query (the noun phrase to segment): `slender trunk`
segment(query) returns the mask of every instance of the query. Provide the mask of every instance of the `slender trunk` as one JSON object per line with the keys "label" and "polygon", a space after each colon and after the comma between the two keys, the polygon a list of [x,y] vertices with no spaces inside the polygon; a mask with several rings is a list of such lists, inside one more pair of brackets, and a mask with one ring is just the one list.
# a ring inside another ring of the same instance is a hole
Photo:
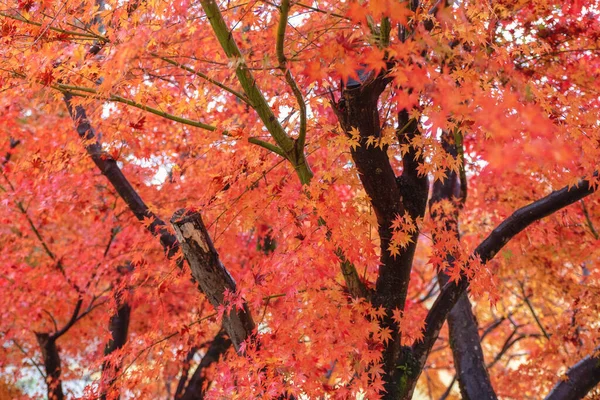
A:
{"label": "slender trunk", "polygon": [[[109,329],[111,333],[111,338],[107,344],[104,351],[104,355],[107,356],[124,346],[127,340],[131,309],[130,304],[124,303],[119,306],[115,314],[111,316],[109,323]],[[121,367],[121,360],[114,362],[103,362],[102,367],[102,377],[101,375],[102,391],[100,397],[101,400],[106,400],[110,391],[114,390],[114,383]],[[117,390],[116,396],[109,398],[114,398],[118,399],[119,395]]]}
{"label": "slender trunk", "polygon": [[63,400],[64,396],[62,387],[61,374],[61,362],[55,338],[51,335],[47,333],[36,333],[36,337],[42,353],[46,375],[47,392],[49,400]]}
{"label": "slender trunk", "polygon": [[[483,356],[477,322],[467,295],[463,293],[448,316],[450,343],[462,398],[466,400],[496,400],[497,397],[493,388]],[[449,171],[446,180],[435,182],[431,201],[432,205],[440,201],[446,201],[453,202],[458,205],[466,196],[466,182],[462,182],[458,175],[454,171]],[[435,215],[438,213],[432,212],[432,218],[442,217],[447,221],[446,230],[454,232],[456,239],[460,241],[458,226],[458,206],[457,211],[452,215]],[[444,133],[442,140],[444,149],[455,158],[461,153],[457,147],[458,145],[448,133]],[[443,270],[439,272],[438,277],[440,288],[447,284],[449,279]],[[455,262],[451,254],[446,256],[450,263]]]}

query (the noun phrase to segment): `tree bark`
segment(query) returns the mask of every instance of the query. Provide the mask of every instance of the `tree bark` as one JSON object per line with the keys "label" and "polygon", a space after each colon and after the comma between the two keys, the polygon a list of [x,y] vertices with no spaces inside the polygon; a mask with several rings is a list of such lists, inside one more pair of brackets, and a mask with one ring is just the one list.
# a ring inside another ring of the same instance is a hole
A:
{"label": "tree bark", "polygon": [[595,354],[586,357],[569,369],[566,375],[566,379],[559,382],[546,397],[546,400],[575,400],[582,399],[593,389],[600,383],[600,359],[598,355],[600,348],[596,348]]}
{"label": "tree bark", "polygon": [[376,284],[376,291],[372,299],[375,306],[382,306],[389,312],[382,325],[392,331],[392,338],[384,348],[383,363],[386,397],[393,398],[396,392],[395,382],[401,378],[402,371],[395,367],[402,351],[398,327],[391,317],[391,311],[395,308],[404,309],[410,274],[411,262],[407,256],[393,256],[389,249],[392,237],[392,223],[397,216],[403,216],[405,211],[401,199],[400,189],[393,169],[387,154],[387,146],[382,147],[366,142],[371,138],[380,139],[381,129],[377,104],[379,96],[385,87],[383,79],[366,77],[367,82],[345,89],[339,102],[334,106],[339,122],[348,136],[358,140],[358,146],[351,147],[351,154],[362,184],[369,198],[377,219],[381,253],[378,278]]}
{"label": "tree bark", "polygon": [[235,293],[236,285],[232,277],[222,264],[208,232],[198,212],[187,211],[182,209],[175,213],[171,221],[184,255],[190,266],[192,274],[209,301],[217,310],[222,307],[226,308],[223,317],[223,327],[229,335],[236,350],[240,351],[241,344],[252,335],[255,325],[245,302],[239,310],[235,305],[224,305],[224,296],[226,291]]}
{"label": "tree bark", "polygon": [[150,222],[147,226],[148,231],[154,236],[158,236],[163,247],[168,257],[171,258],[178,251],[178,244],[175,237],[167,230],[165,222],[152,212],[149,209],[137,192],[125,176],[114,159],[104,152],[100,143],[97,138],[96,133],[87,116],[85,109],[81,106],[73,106],[72,102],[73,96],[68,93],[64,93],[63,98],[66,106],[74,122],[78,134],[81,139],[86,141],[85,149],[102,174],[107,178],[119,195],[125,202],[138,220],[143,221],[149,218]]}
{"label": "tree bark", "polygon": [[[473,313],[471,304],[466,294],[464,292],[448,316],[450,343],[453,355],[455,368],[458,378],[462,399],[467,400],[480,400],[497,399],[494,389],[491,383],[488,371],[485,362],[478,332],[477,322]],[[444,276],[444,282],[448,281],[447,276]]]}
{"label": "tree bark", "polygon": [[[427,177],[418,175],[417,167],[420,161],[412,151],[403,158],[403,172],[398,178],[387,155],[387,146],[379,146],[368,141],[381,139],[381,127],[377,104],[380,95],[389,82],[382,76],[367,76],[362,77],[362,82],[357,82],[343,91],[341,100],[336,103],[334,109],[342,127],[348,136],[358,140],[358,146],[352,147],[351,154],[363,186],[370,200],[377,219],[381,253],[379,272],[372,301],[375,306],[383,306],[388,312],[382,323],[382,327],[391,329],[392,339],[386,344],[383,354],[383,363],[385,386],[385,399],[398,399],[404,391],[404,383],[409,375],[415,374],[413,367],[414,361],[410,349],[402,347],[398,326],[391,317],[394,309],[404,310],[413,260],[418,240],[418,230],[412,233],[412,242],[400,251],[400,255],[392,255],[390,248],[393,233],[392,224],[396,217],[403,217],[406,211],[414,221],[425,213],[428,193],[428,184]],[[399,114],[398,140],[402,144],[409,142],[411,138],[418,134],[418,121],[409,121],[408,114],[405,110]]]}

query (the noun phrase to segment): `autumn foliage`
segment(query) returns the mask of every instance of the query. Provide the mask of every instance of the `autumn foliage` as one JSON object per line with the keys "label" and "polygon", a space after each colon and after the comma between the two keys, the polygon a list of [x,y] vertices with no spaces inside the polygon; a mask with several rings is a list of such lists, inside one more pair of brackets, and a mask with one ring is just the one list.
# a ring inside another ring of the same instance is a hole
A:
{"label": "autumn foliage", "polygon": [[17,398],[278,399],[576,399],[600,395],[600,301],[598,162],[600,158],[600,3],[596,0],[475,1],[363,0],[332,1],[260,0],[132,0],[62,1],[3,0],[0,5],[0,358],[1,395]]}

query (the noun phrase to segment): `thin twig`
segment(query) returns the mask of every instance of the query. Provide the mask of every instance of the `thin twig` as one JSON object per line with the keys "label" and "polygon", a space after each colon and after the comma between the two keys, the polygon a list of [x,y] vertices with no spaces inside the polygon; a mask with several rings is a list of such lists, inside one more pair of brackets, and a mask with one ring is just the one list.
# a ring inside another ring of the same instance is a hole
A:
{"label": "thin twig", "polygon": [[14,339],[12,339],[12,340],[15,345],[29,360],[32,364],[37,370],[43,378],[44,380],[46,379],[46,375],[43,371],[38,363],[33,360],[19,343]]}
{"label": "thin twig", "polygon": [[523,282],[519,282],[519,283],[524,300],[534,318],[536,322],[536,323],[542,332],[545,337],[549,340],[550,336],[545,329],[537,315],[533,306],[529,300],[529,297],[526,295],[524,287]]}
{"label": "thin twig", "polygon": [[600,236],[595,228],[593,223],[591,219],[586,205],[583,199],[581,200],[580,201],[582,206],[582,210],[584,215],[586,219],[587,224],[592,234],[597,241],[600,237]]}
{"label": "thin twig", "polygon": [[299,133],[297,141],[297,147],[296,151],[303,151],[306,139],[307,121],[307,114],[306,105],[304,101],[303,96],[297,84],[293,78],[289,69],[287,66],[287,61],[284,52],[285,33],[288,22],[288,17],[290,8],[290,4],[289,0],[282,0],[280,8],[280,18],[277,32],[276,51],[280,70],[283,72],[286,82],[290,87],[297,101],[300,111],[300,122]]}

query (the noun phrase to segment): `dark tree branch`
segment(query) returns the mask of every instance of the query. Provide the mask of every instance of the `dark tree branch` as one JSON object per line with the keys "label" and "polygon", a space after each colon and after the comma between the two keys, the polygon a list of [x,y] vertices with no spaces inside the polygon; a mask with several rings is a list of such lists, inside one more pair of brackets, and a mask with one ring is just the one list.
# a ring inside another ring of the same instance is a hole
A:
{"label": "dark tree branch", "polygon": [[420,304],[425,302],[434,296],[439,292],[439,287],[437,281],[438,280],[434,278],[429,289],[426,294],[422,296],[415,299],[416,303]]}
{"label": "dark tree branch", "polygon": [[408,152],[402,157],[403,167],[403,171],[398,180],[403,203],[413,219],[423,216],[426,208],[429,187],[427,175],[425,174],[420,175],[418,171],[418,167],[426,162],[423,158],[411,144],[411,141],[420,134],[419,129],[418,120],[410,117],[408,110],[404,109],[398,113],[398,128],[396,132],[398,142],[402,145],[408,145]]}
{"label": "dark tree branch", "polygon": [[344,90],[343,97],[335,107],[338,118],[345,132],[350,136],[359,134],[358,138],[359,145],[351,149],[351,154],[363,186],[370,200],[378,222],[378,231],[381,243],[381,264],[376,285],[376,295],[374,300],[377,305],[382,305],[388,309],[398,308],[403,309],[406,298],[411,264],[404,255],[394,257],[389,250],[392,236],[391,224],[397,216],[403,216],[405,211],[395,173],[387,155],[387,147],[368,143],[369,138],[379,140],[381,136],[381,129],[377,104],[379,96],[385,87],[385,80],[376,77],[373,81],[354,88]]}
{"label": "dark tree branch", "polygon": [[589,392],[600,383],[600,358],[597,357],[600,347],[595,349],[594,354],[586,357],[569,369],[566,375],[567,380],[561,380],[552,390],[545,399],[547,400],[576,400],[584,398],[588,392]]}
{"label": "dark tree branch", "polygon": [[520,341],[531,337],[538,338],[542,336],[539,334],[521,334],[515,337],[517,331],[516,328],[506,340],[501,349],[491,362],[487,366],[488,369],[492,368],[506,353],[513,346]]}
{"label": "dark tree branch", "polygon": [[81,139],[87,143],[85,149],[101,172],[109,181],[120,196],[125,202],[138,220],[143,221],[149,221],[147,228],[151,234],[160,238],[160,241],[166,253],[169,258],[173,257],[177,251],[178,245],[175,236],[168,231],[165,222],[152,212],[149,209],[137,192],[125,176],[114,159],[104,152],[95,132],[88,119],[85,109],[81,106],[73,106],[72,102],[73,96],[69,93],[64,93],[64,101],[69,112],[75,123],[76,129]]}
{"label": "dark tree branch", "polygon": [[[587,180],[581,180],[578,184],[555,191],[543,198],[523,207],[516,211],[491,232],[489,236],[475,249],[473,257],[478,258],[482,263],[486,263],[490,260],[514,237],[534,222],[547,216],[593,193],[597,189]],[[424,365],[426,359],[439,333],[446,318],[463,293],[468,289],[469,281],[465,276],[457,282],[448,282],[443,288],[427,315],[423,341],[413,345],[414,353],[420,365]]]}
{"label": "dark tree branch", "polygon": [[[363,73],[359,71],[360,82],[349,81],[347,88],[343,90],[341,99],[337,102],[333,101],[333,107],[341,126],[349,137],[357,141],[359,145],[351,147],[351,154],[362,184],[370,200],[377,219],[381,253],[379,272],[376,284],[376,290],[372,297],[372,302],[377,306],[382,306],[388,311],[382,325],[392,331],[392,339],[387,344],[384,350],[383,359],[386,398],[393,399],[398,398],[400,391],[398,384],[403,378],[407,369],[398,367],[404,364],[408,355],[402,348],[398,327],[391,317],[392,310],[397,309],[403,310],[406,300],[415,246],[401,250],[400,255],[393,255],[390,249],[393,233],[392,224],[396,217],[403,217],[407,209],[404,204],[400,187],[401,183],[397,179],[387,154],[387,146],[381,146],[376,143],[381,137],[381,126],[377,104],[380,95],[388,83],[386,78]],[[413,238],[416,243],[416,231]]]}
{"label": "dark tree branch", "polygon": [[[50,248],[46,241],[30,216],[27,210],[21,201],[15,200],[15,204],[17,208],[25,218],[34,234],[39,241],[46,254],[55,262],[56,267],[71,287],[77,291],[80,297],[84,293],[78,285],[71,281],[67,275],[62,260],[55,255]],[[16,193],[17,191],[4,170],[0,169],[0,172],[8,184],[12,191]]]}
{"label": "dark tree branch", "polygon": [[31,363],[45,380],[46,379],[46,375],[42,369],[39,363],[36,362],[33,358],[29,356],[26,350],[14,339],[12,339],[12,340],[15,345],[19,350]]}
{"label": "dark tree branch", "polygon": [[[477,322],[475,317],[472,311],[472,307],[466,293],[462,294],[457,303],[448,316],[450,342],[453,355],[455,368],[457,372],[461,394],[463,399],[477,400],[478,399],[496,399],[497,397],[493,388],[485,362],[479,336]],[[446,275],[444,281],[449,281]]]}
{"label": "dark tree branch", "polygon": [[449,396],[451,393],[455,383],[456,383],[457,378],[456,373],[453,377],[453,378],[445,391],[439,399],[440,400],[446,400]]}
{"label": "dark tree branch", "polygon": [[21,142],[20,140],[16,140],[11,137],[9,140],[10,140],[9,149],[6,154],[4,158],[4,159],[0,165],[2,167],[6,165],[10,160],[12,156],[12,150],[18,146]]}
{"label": "dark tree branch", "polygon": [[520,287],[523,298],[535,321],[538,326],[546,339],[550,341],[550,336],[547,332],[541,321],[538,316],[533,306],[533,305],[529,299],[529,296],[526,294],[523,282],[519,282]]}
{"label": "dark tree branch", "polygon": [[[370,301],[372,293],[363,281],[359,275],[354,264],[347,259],[342,248],[338,246],[335,250],[336,255],[340,261],[340,267],[346,286],[348,293],[355,298],[363,298]],[[332,232],[327,228],[326,236],[328,240],[332,240]],[[320,225],[326,226],[326,221],[320,216],[319,221]]]}
{"label": "dark tree branch", "polygon": [[[407,212],[415,222],[418,218],[423,217],[426,209],[429,190],[429,182],[426,174],[419,174],[418,167],[426,162],[423,157],[417,153],[416,149],[410,145],[412,139],[420,134],[419,129],[418,120],[410,118],[409,111],[405,109],[398,113],[398,127],[396,131],[398,142],[402,145],[409,145],[409,149],[406,154],[402,157],[403,169],[402,174],[396,179],[401,198],[400,199]],[[408,276],[403,277],[408,281],[418,241],[419,231],[417,230],[410,235],[412,240],[402,252],[399,258],[403,270],[407,270]],[[416,7],[418,2],[414,2],[413,6]]]}
{"label": "dark tree branch", "polygon": [[74,310],[70,319],[63,328],[53,334],[52,335],[53,339],[55,340],[59,338],[67,332],[80,318],[79,312],[83,303],[83,299],[80,295],[75,306]]}
{"label": "dark tree branch", "polygon": [[[480,340],[481,341],[483,341],[487,335],[488,335],[499,326],[506,320],[506,317],[501,317],[486,327],[481,335]],[[509,316],[511,315],[510,313]]]}
{"label": "dark tree branch", "polygon": [[240,351],[241,344],[250,337],[255,329],[255,325],[250,313],[248,306],[244,303],[242,307],[238,309],[235,305],[228,305],[224,303],[225,297],[225,292],[236,293],[236,285],[232,277],[222,264],[208,232],[199,213],[182,209],[174,214],[171,221],[184,255],[190,266],[193,276],[198,283],[201,290],[215,309],[226,307],[223,317],[223,327],[229,335],[237,351]]}
{"label": "dark tree branch", "polygon": [[207,390],[210,378],[207,374],[207,370],[215,363],[219,361],[231,346],[233,344],[222,329],[213,340],[206,353],[190,379],[188,384],[185,390],[179,398],[176,393],[175,400],[202,400]]}
{"label": "dark tree branch", "polygon": [[369,300],[371,297],[371,293],[358,274],[355,265],[350,262],[346,257],[342,249],[338,247],[335,251],[336,256],[340,259],[340,267],[348,292],[352,297],[359,298],[363,298]]}
{"label": "dark tree branch", "polygon": [[[149,209],[118,166],[115,160],[103,152],[95,132],[88,119],[85,109],[80,106],[73,106],[72,102],[73,96],[69,93],[64,93],[64,101],[73,120],[80,138],[87,143],[85,147],[92,160],[109,181],[139,221],[151,221],[146,227],[154,236],[158,236],[167,255],[170,259],[176,254],[179,248],[179,243],[176,237],[168,231],[165,222],[153,213]],[[190,221],[194,219],[194,215],[188,215],[183,219],[175,218],[170,222],[175,226],[179,221],[184,224],[179,226],[182,239],[187,243],[187,248],[183,252],[191,267],[193,276],[199,283],[200,289],[207,297],[215,308],[222,306],[225,290],[235,293],[235,283],[220,262],[209,235],[198,214],[197,218],[202,229],[194,233],[203,232],[204,244],[210,243],[207,253],[200,245],[200,242],[195,241],[196,237],[187,237],[188,232],[188,226],[184,221]],[[251,336],[255,326],[246,304],[242,309],[225,313],[223,323],[237,350],[244,340]],[[182,259],[177,262],[182,267]],[[207,280],[203,281],[198,278]]]}

